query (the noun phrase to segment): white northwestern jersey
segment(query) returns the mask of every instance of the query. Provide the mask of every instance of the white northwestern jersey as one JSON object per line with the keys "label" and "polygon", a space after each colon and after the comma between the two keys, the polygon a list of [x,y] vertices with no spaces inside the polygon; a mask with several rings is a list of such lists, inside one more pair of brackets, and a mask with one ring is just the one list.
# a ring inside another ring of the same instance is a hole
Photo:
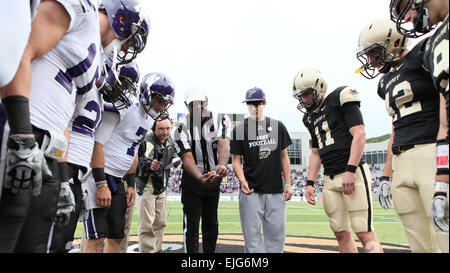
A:
{"label": "white northwestern jersey", "polygon": [[0,10],[0,35],[4,40],[0,52],[0,60],[2,60],[2,65],[0,65],[0,87],[9,83],[13,78],[16,73],[25,48],[26,47],[31,29],[31,25],[32,19],[35,15],[40,1],[38,0],[31,1],[17,0],[13,1],[7,0],[0,0],[2,8]]}
{"label": "white northwestern jersey", "polygon": [[67,11],[71,19],[68,30],[57,44],[46,54],[32,63],[32,82],[30,96],[30,109],[31,123],[36,127],[62,134],[67,127],[74,113],[75,105],[75,98],[77,94],[84,94],[94,87],[99,74],[101,58],[101,44],[99,28],[99,20],[97,8],[88,0],[57,0]]}
{"label": "white northwestern jersey", "polygon": [[94,138],[95,130],[101,122],[103,110],[103,100],[100,93],[96,87],[94,87],[88,92],[82,95],[78,95],[76,98],[75,112],[69,126],[69,148],[67,161],[70,163],[86,167],[90,165],[94,144]]}
{"label": "white northwestern jersey", "polygon": [[140,143],[143,141],[148,131],[150,131],[155,121],[147,115],[140,104],[131,104],[126,113],[114,129],[110,137],[103,147],[105,159],[105,173],[117,177],[123,177],[127,172],[131,166],[138,151]]}

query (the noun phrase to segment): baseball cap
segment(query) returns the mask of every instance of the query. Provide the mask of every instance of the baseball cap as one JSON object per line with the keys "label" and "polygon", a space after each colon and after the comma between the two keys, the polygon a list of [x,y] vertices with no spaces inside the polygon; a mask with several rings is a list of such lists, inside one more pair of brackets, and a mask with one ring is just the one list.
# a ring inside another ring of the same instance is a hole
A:
{"label": "baseball cap", "polygon": [[187,105],[193,101],[206,101],[207,97],[206,92],[201,89],[202,88],[196,87],[190,87],[186,89],[185,96],[185,101]]}
{"label": "baseball cap", "polygon": [[244,101],[242,102],[244,103],[248,102],[265,101],[266,99],[265,93],[260,88],[256,87],[255,87],[251,89],[250,89],[246,92],[246,96]]}

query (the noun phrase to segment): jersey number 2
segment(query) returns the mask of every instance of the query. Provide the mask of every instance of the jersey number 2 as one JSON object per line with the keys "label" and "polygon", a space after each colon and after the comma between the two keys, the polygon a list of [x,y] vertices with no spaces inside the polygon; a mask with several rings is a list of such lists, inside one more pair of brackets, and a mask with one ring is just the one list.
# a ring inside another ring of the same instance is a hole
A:
{"label": "jersey number 2", "polygon": [[[412,102],[414,95],[412,91],[411,84],[407,81],[403,81],[394,87],[392,92],[392,96],[387,94],[385,102],[388,109],[388,113],[393,117],[393,121],[400,119],[408,115],[421,111],[422,107],[420,101]],[[391,97],[394,100],[395,105],[391,105],[390,101]]]}

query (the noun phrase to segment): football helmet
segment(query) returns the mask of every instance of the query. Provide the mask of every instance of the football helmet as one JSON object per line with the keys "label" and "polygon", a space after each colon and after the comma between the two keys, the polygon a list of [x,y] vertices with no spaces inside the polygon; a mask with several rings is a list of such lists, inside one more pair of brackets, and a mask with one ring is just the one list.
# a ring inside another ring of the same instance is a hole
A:
{"label": "football helmet", "polygon": [[112,66],[111,62],[112,61],[108,60],[105,65],[108,72],[102,86],[99,90],[102,94],[104,101],[113,105],[116,110],[120,110],[129,107],[131,104],[131,98],[136,95],[137,84],[139,80],[140,73],[137,64],[133,62],[123,65],[119,67]]}
{"label": "football helmet", "polygon": [[[428,9],[424,5],[429,1],[425,0],[390,0],[390,13],[391,19],[396,25],[398,30],[401,34],[411,38],[416,38],[421,36],[429,32],[435,27],[431,25],[428,13]],[[408,20],[407,15],[408,11],[415,11],[416,14],[412,20]]]}
{"label": "football helmet", "polygon": [[168,116],[168,109],[174,102],[175,89],[173,82],[165,75],[161,73],[150,73],[143,77],[140,87],[139,101],[145,111],[149,116],[155,120],[159,120],[164,118]]}
{"label": "football helmet", "polygon": [[[314,111],[320,104],[322,99],[326,96],[327,84],[322,75],[318,70],[310,69],[305,69],[307,70],[302,70],[295,76],[293,86],[293,97],[299,100],[298,110],[304,113]],[[312,93],[311,99],[305,101],[301,98],[304,96],[307,96]]]}
{"label": "football helmet", "polygon": [[[116,43],[112,43],[114,48],[106,49],[105,47],[105,54],[112,55],[114,60],[116,57],[119,62],[118,64],[124,64],[129,63],[136,58],[137,54],[143,51],[146,45],[148,35],[150,28],[150,19],[145,9],[143,8],[141,0],[102,0],[99,10],[104,10],[108,17],[111,27],[114,32],[116,37],[123,41]],[[120,48],[116,47],[122,47],[122,43],[125,43],[125,50],[119,53]],[[110,53],[115,50],[117,52]]]}
{"label": "football helmet", "polygon": [[408,38],[398,32],[394,23],[388,19],[380,19],[372,22],[363,29],[359,37],[357,57],[363,66],[358,70],[356,72],[361,74],[368,79],[372,79],[376,77],[381,73],[385,73],[389,72],[392,66],[393,62],[397,61],[406,48]]}

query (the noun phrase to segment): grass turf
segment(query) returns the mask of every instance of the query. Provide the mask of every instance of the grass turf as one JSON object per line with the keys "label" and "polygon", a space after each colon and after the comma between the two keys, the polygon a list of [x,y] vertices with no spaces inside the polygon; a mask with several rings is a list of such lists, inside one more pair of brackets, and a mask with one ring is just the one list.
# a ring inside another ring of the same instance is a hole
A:
{"label": "grass turf", "polygon": [[[323,205],[319,202],[314,206],[310,205],[305,202],[297,202],[289,201],[287,208],[287,217],[286,234],[294,236],[304,236],[334,238],[334,235],[329,226],[328,219],[323,209]],[[379,240],[384,243],[399,244],[407,244],[407,239],[402,226],[400,219],[393,209],[385,210],[375,202],[373,207],[374,225],[376,234]],[[238,202],[228,201],[219,202],[219,233],[224,234],[242,234],[240,223]],[[167,225],[166,234],[182,234],[182,222],[183,216],[181,202],[177,201],[167,201],[166,213]],[[138,213],[137,206],[135,206],[131,228],[130,235],[136,235],[138,232]],[[79,238],[82,236],[83,224],[79,223],[74,237]]]}

